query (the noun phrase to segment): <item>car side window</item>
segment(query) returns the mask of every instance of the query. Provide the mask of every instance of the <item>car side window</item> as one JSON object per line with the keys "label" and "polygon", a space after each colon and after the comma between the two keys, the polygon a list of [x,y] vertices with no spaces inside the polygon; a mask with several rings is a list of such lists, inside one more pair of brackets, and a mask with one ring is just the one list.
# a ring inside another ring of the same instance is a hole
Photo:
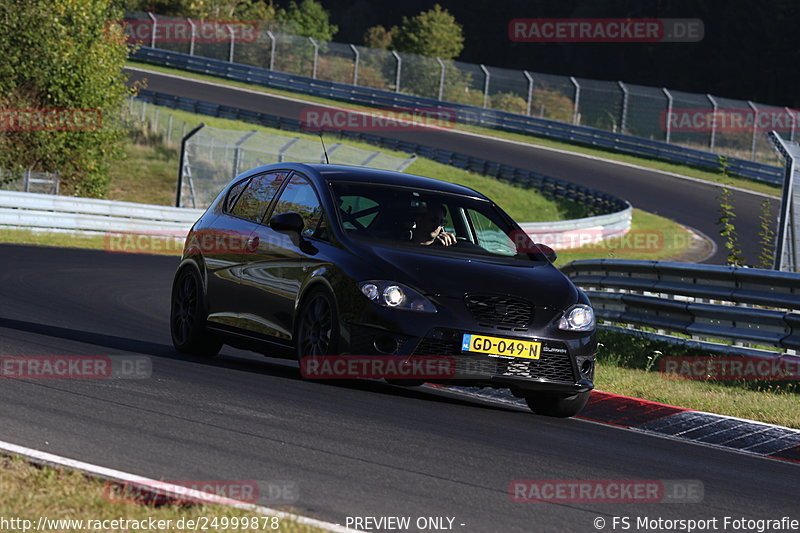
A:
{"label": "car side window", "polygon": [[278,189],[288,176],[288,171],[281,171],[264,174],[253,177],[248,184],[245,190],[241,193],[230,211],[234,215],[257,222],[261,221]]}
{"label": "car side window", "polygon": [[483,249],[496,254],[507,256],[514,256],[517,252],[516,247],[513,242],[500,227],[484,215],[470,208],[467,212],[470,219],[477,238],[477,244]]}
{"label": "car side window", "polygon": [[312,185],[302,176],[294,175],[281,194],[273,211],[272,216],[289,212],[296,212],[301,215],[304,221],[303,235],[319,237],[322,230],[323,211]]}
{"label": "car side window", "polygon": [[248,183],[250,178],[248,178],[241,181],[236,184],[229,190],[224,206],[224,212],[230,213],[232,210],[238,199],[241,195]]}

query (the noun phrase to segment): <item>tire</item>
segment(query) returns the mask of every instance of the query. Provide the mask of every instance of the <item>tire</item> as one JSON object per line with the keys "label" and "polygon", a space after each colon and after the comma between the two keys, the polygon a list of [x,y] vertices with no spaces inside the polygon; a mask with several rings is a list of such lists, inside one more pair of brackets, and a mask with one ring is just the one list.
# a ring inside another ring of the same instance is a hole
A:
{"label": "tire", "polygon": [[583,408],[586,404],[590,395],[590,390],[570,396],[563,396],[552,393],[529,393],[525,395],[526,403],[533,412],[540,415],[565,418],[577,415]]}
{"label": "tire", "polygon": [[329,291],[322,289],[312,289],[305,298],[297,317],[297,325],[295,335],[295,347],[298,360],[306,356],[338,355],[339,335],[339,328],[338,313],[335,302]]}
{"label": "tire", "polygon": [[189,267],[183,269],[176,278],[172,290],[170,320],[170,328],[173,345],[179,352],[207,357],[214,357],[220,350],[223,343],[206,329],[205,301],[203,287],[199,275],[194,268]]}

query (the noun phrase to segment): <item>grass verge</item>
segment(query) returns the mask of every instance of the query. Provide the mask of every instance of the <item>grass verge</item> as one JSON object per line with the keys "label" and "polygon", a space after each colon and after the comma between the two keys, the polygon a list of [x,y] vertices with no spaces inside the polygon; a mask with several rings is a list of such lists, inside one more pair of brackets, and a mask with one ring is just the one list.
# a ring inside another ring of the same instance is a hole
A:
{"label": "grass verge", "polygon": [[[550,139],[545,137],[461,124],[456,124],[454,128],[460,130],[493,137],[521,142],[532,145],[553,148],[640,166],[666,172],[678,174],[711,182],[735,186],[740,188],[777,196],[781,193],[782,188],[742,178],[728,176],[722,173],[633,155],[622,154],[613,151]],[[357,110],[379,113],[380,111],[372,107],[347,103],[336,100],[300,94],[284,90],[269,88],[260,85],[230,80],[210,75],[195,73],[158,65],[128,61],[128,66],[200,80],[209,81],[281,96],[285,96],[310,102]]]}
{"label": "grass verge", "polygon": [[669,357],[695,357],[708,358],[714,355],[618,332],[599,330],[598,341],[603,345],[599,348],[595,384],[599,390],[693,409],[791,427],[800,429],[800,412],[797,408],[800,386],[797,381],[770,380],[695,380],[665,374],[660,371],[661,361]]}
{"label": "grass verge", "polygon": [[[132,531],[150,531],[181,532],[198,530],[202,528],[179,527],[179,520],[201,520],[208,519],[208,525],[215,517],[218,524],[227,523],[229,527],[212,527],[209,531],[224,531],[229,529],[244,532],[280,531],[290,533],[315,533],[323,530],[284,519],[278,519],[276,529],[270,527],[273,523],[258,514],[220,505],[149,505],[114,501],[105,482],[87,477],[80,472],[35,466],[21,459],[1,456],[0,461],[0,493],[2,497],[2,518],[6,520],[17,519],[30,521],[29,531],[37,527],[40,517],[46,517],[48,522],[44,528],[37,531],[60,533],[87,531],[123,532]],[[169,521],[170,527],[153,529],[149,527],[115,527],[110,520],[147,521],[151,519]],[[258,517],[257,527],[231,527],[234,522],[241,526]],[[99,527],[92,527],[91,521],[110,521]],[[23,529],[12,524],[10,531]],[[57,522],[70,519],[74,522]],[[80,525],[73,521],[84,521]]]}

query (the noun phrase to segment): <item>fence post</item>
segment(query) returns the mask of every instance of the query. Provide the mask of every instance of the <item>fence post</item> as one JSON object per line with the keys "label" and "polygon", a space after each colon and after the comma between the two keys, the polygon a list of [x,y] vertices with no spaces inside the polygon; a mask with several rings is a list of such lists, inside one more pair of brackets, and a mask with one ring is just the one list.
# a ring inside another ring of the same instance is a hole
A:
{"label": "fence post", "polygon": [[665,127],[666,133],[665,142],[670,143],[671,139],[671,122],[673,106],[673,98],[670,92],[666,88],[662,88],[662,91],[665,95],[667,99],[667,112],[665,118]]}
{"label": "fence post", "polygon": [[753,102],[749,100],[747,102],[750,107],[753,111],[754,115],[753,120],[753,127],[751,149],[751,160],[755,161],[756,147],[757,134],[758,126],[758,111]]}
{"label": "fence post", "polygon": [[233,63],[234,59],[235,39],[235,34],[230,24],[226,24],[226,28],[228,29],[230,35],[229,58],[229,62]]}
{"label": "fence post", "polygon": [[620,128],[620,133],[625,135],[626,124],[627,120],[628,108],[629,91],[622,81],[617,81],[618,84],[622,92],[622,103],[621,107]]}
{"label": "fence post", "polygon": [[142,101],[141,113],[140,118],[140,123],[141,121],[143,127],[145,126],[146,112],[147,101]]}
{"label": "fence post", "polygon": [[152,49],[156,47],[156,39],[157,21],[156,17],[150,12],[146,12],[152,22],[151,37],[151,41],[150,45]]}
{"label": "fence post", "polygon": [[350,47],[354,54],[354,68],[353,85],[358,87],[358,78],[359,70],[360,54],[358,50],[355,45],[351,44],[350,43]]}
{"label": "fence post", "polygon": [[438,100],[442,102],[443,96],[443,92],[444,84],[445,80],[446,68],[444,61],[439,57],[435,57],[440,66],[440,75],[438,95]]}
{"label": "fence post", "polygon": [[191,37],[190,42],[189,55],[194,55],[196,36],[196,28],[194,23],[191,18],[187,17],[186,19],[190,26],[191,30]]}
{"label": "fence post", "polygon": [[166,142],[168,145],[171,144],[171,137],[173,122],[173,115],[170,114],[168,119],[167,134]]}
{"label": "fence post", "polygon": [[712,150],[715,148],[715,142],[717,121],[718,105],[717,100],[710,94],[706,94],[707,98],[710,102],[712,104],[713,116],[711,124],[711,128],[709,144],[709,149]]}
{"label": "fence post", "polygon": [[573,119],[573,124],[576,125],[578,124],[579,111],[580,93],[580,86],[575,77],[569,77],[570,81],[571,81],[575,88],[574,106]]}
{"label": "fence post", "polygon": [[484,74],[484,90],[483,107],[486,108],[488,107],[488,100],[490,80],[490,74],[487,68],[483,64],[479,64],[480,67]]}
{"label": "fence post", "polygon": [[312,70],[312,79],[316,79],[317,74],[319,47],[316,41],[313,38],[309,37],[308,38],[314,48],[314,54]]}
{"label": "fence post", "polygon": [[533,78],[528,71],[524,70],[523,69],[523,73],[526,78],[528,82],[527,100],[526,115],[531,116],[532,103],[533,89],[534,82]]}
{"label": "fence post", "polygon": [[186,144],[188,140],[205,126],[205,123],[201,123],[186,135],[182,138],[181,145],[178,174],[176,197],[175,207],[180,207],[183,182],[184,168],[186,161]]}
{"label": "fence post", "polygon": [[266,33],[268,37],[269,37],[271,41],[269,69],[274,71],[274,63],[276,48],[276,40],[274,35],[271,31],[267,30]]}
{"label": "fence post", "polygon": [[294,138],[291,140],[278,151],[278,161],[276,162],[280,163],[283,162],[284,153],[300,140],[299,136],[298,138]]}
{"label": "fence post", "polygon": [[153,124],[151,125],[151,129],[154,134],[158,134],[158,127],[159,115],[160,109],[157,107],[155,107],[154,112]]}
{"label": "fence post", "polygon": [[401,76],[402,60],[400,56],[397,52],[393,50],[392,53],[396,60],[396,85],[395,92],[399,94],[400,90]]}
{"label": "fence post", "polygon": [[253,135],[257,133],[254,129],[245,135],[235,143],[234,155],[233,160],[233,178],[239,174],[239,168],[241,160],[241,145],[249,139]]}
{"label": "fence post", "polygon": [[23,177],[24,175],[24,192],[30,192],[30,173],[31,173],[30,169],[29,169],[24,172]]}

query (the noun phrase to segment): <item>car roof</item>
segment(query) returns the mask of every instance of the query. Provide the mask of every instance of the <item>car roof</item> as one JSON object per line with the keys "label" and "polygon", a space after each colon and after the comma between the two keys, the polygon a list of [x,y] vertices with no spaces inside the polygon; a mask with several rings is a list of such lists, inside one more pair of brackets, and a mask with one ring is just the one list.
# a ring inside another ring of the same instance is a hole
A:
{"label": "car roof", "polygon": [[374,184],[393,185],[438,191],[486,199],[484,195],[468,187],[436,179],[393,171],[355,166],[324,164],[293,163],[288,164],[269,165],[273,167],[292,168],[298,171],[317,175],[329,183],[342,182],[360,182]]}

